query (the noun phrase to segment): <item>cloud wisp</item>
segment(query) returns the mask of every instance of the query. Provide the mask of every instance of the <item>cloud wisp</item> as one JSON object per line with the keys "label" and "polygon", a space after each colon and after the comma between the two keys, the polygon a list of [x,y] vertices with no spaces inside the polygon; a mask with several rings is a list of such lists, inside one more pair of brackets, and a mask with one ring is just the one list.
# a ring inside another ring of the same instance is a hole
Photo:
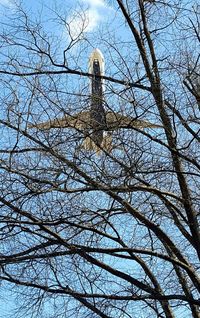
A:
{"label": "cloud wisp", "polygon": [[14,6],[14,2],[11,0],[0,0],[0,7],[1,5],[6,7],[10,6],[8,7],[13,6]]}
{"label": "cloud wisp", "polygon": [[82,0],[82,2],[94,7],[107,7],[107,6],[104,0]]}
{"label": "cloud wisp", "polygon": [[109,8],[105,2],[104,0],[82,0],[81,2],[83,6],[81,10],[76,11],[69,17],[67,21],[71,38],[75,40],[81,36],[81,34],[94,31],[97,26],[103,21],[105,17],[105,13]]}

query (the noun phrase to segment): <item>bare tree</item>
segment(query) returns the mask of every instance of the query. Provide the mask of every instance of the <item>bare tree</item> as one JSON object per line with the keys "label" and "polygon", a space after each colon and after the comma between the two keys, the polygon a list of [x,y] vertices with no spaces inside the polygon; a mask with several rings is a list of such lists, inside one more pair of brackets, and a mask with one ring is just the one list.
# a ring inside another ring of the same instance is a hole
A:
{"label": "bare tree", "polygon": [[[53,23],[58,22],[58,29],[69,33],[67,44],[57,36],[47,32],[42,16],[33,19],[21,6],[16,6],[7,20],[2,23],[0,46],[1,115],[0,119],[1,139],[0,159],[1,179],[0,199],[1,223],[1,280],[21,299],[15,315],[38,317],[146,317],[200,317],[199,306],[200,279],[198,275],[200,251],[199,212],[200,167],[199,158],[199,87],[200,80],[199,67],[199,6],[193,1],[189,4],[176,0],[164,1],[128,1],[117,0],[108,2],[114,13],[104,31],[94,34],[84,33],[88,23],[86,13],[78,10],[76,14],[83,20],[78,33],[72,30],[66,12],[51,10]],[[88,73],[87,59],[94,46],[100,47],[106,57],[106,73],[101,78],[105,85],[103,101],[105,110],[116,116],[129,116],[136,121],[155,123],[151,127],[135,125],[112,127],[112,149],[99,145],[101,153],[86,149],[82,146],[89,133],[92,139],[92,129],[82,130],[79,125],[60,125],[60,118],[76,119],[76,113],[88,112],[91,102],[90,82],[92,74]],[[43,122],[53,123],[44,128]]]}

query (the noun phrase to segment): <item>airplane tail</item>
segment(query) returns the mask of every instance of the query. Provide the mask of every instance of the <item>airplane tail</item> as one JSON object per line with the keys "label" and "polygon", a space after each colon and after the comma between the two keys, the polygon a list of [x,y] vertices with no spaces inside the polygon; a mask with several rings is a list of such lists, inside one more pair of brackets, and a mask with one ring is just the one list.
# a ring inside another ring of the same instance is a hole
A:
{"label": "airplane tail", "polygon": [[112,141],[112,135],[110,134],[105,134],[107,135],[103,136],[103,139],[101,143],[100,148],[90,137],[86,137],[83,142],[81,146],[81,148],[82,148],[88,151],[93,151],[98,155],[100,155],[104,149],[105,150],[108,152],[111,152],[113,148]]}

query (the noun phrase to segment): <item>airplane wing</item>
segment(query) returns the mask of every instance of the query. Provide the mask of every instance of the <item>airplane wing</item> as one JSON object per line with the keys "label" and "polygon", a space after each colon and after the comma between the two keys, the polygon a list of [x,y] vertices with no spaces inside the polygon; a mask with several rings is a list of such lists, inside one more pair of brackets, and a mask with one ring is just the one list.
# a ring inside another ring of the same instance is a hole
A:
{"label": "airplane wing", "polygon": [[111,112],[107,112],[106,115],[106,121],[108,130],[116,130],[121,128],[122,129],[141,128],[162,128],[162,126],[157,124],[154,124],[150,122],[143,120],[138,119],[134,119],[133,117],[121,115],[122,114]]}
{"label": "airplane wing", "polygon": [[[73,128],[82,130],[87,129],[95,129],[91,123],[91,116],[90,111],[86,111],[82,112],[76,114],[72,116],[66,115],[61,118],[57,118],[44,122],[36,124],[29,124],[27,128],[37,128],[41,130],[48,130],[54,128]],[[122,114],[111,112],[106,112],[106,125],[108,130],[113,130],[122,128],[126,129],[130,129],[135,127],[138,128],[161,128],[164,126],[145,121],[146,120],[134,119],[133,117],[121,115]]]}
{"label": "airplane wing", "polygon": [[60,118],[56,118],[51,120],[36,124],[30,124],[29,123],[28,128],[37,128],[41,130],[48,130],[54,128],[73,128],[81,130],[87,129],[91,128],[90,123],[90,112],[88,111],[84,111],[86,112],[82,112],[72,115],[73,116],[65,115],[64,117]]}
{"label": "airplane wing", "polygon": [[112,142],[112,134],[110,135],[106,134],[104,137],[103,130],[112,131],[120,129],[145,128],[162,128],[161,125],[151,123],[143,120],[135,119],[133,117],[121,115],[122,114],[111,112],[106,112],[106,125],[105,129],[100,128],[96,124],[95,126],[93,118],[91,121],[91,111],[84,111],[76,114],[72,116],[66,115],[61,118],[57,118],[44,122],[36,124],[29,124],[27,128],[37,128],[40,130],[47,130],[55,128],[72,128],[83,131],[86,130],[92,130],[91,137],[86,137],[82,145],[85,150],[90,151],[92,150],[96,152],[96,154],[100,154],[102,150],[98,147],[98,143],[104,149],[110,152],[115,148]]}

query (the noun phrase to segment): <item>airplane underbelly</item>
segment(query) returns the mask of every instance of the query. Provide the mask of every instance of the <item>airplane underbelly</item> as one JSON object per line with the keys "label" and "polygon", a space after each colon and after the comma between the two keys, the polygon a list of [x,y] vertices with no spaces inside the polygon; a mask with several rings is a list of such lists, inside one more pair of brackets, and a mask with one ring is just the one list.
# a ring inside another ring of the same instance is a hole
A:
{"label": "airplane underbelly", "polygon": [[91,102],[90,119],[90,123],[93,131],[92,132],[92,138],[95,143],[100,145],[102,143],[103,139],[103,130],[106,129],[106,116],[105,111],[103,105],[103,99],[102,82],[100,77],[100,68],[99,61],[95,60],[93,63],[93,70],[94,76],[92,79],[92,91]]}

